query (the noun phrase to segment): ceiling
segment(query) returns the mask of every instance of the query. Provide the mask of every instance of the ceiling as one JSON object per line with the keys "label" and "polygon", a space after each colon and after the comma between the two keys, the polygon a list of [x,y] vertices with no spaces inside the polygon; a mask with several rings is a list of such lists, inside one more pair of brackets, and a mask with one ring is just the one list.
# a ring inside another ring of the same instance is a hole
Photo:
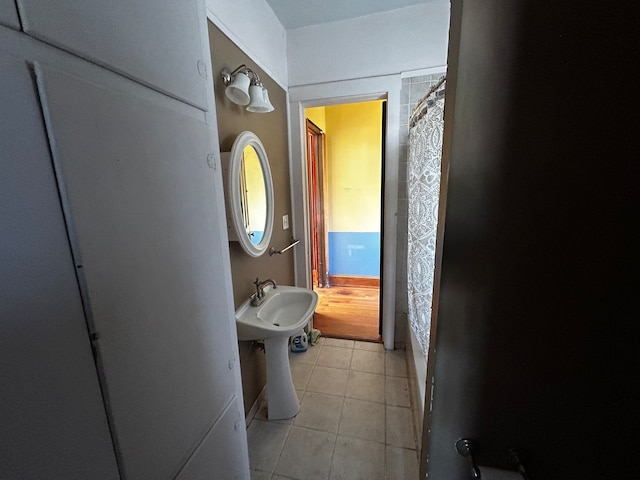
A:
{"label": "ceiling", "polygon": [[416,4],[425,3],[430,0],[266,0],[286,30],[307,26],[354,18],[396,9]]}

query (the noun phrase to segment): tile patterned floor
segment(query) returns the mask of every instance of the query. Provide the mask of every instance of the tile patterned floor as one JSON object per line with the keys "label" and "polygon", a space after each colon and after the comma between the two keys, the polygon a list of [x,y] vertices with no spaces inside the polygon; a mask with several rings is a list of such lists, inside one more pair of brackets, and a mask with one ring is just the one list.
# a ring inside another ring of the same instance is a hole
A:
{"label": "tile patterned floor", "polygon": [[248,428],[248,437],[252,480],[414,480],[418,478],[417,456],[404,351],[384,351],[381,344],[326,338],[321,338],[317,346],[310,347],[305,353],[290,353],[292,377],[301,402],[301,411],[292,419],[269,422],[266,418],[267,405],[263,402]]}

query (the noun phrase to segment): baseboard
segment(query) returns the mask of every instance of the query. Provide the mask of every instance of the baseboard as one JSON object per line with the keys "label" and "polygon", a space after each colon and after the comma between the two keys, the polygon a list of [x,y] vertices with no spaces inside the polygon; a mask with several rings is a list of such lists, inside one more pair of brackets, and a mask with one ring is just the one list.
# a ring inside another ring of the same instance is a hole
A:
{"label": "baseboard", "polygon": [[329,282],[330,286],[341,286],[364,287],[380,287],[380,281],[379,277],[356,276],[338,275],[329,275]]}
{"label": "baseboard", "polygon": [[257,397],[245,418],[246,427],[248,428],[250,424],[259,410],[260,406],[262,402],[266,396],[266,384]]}

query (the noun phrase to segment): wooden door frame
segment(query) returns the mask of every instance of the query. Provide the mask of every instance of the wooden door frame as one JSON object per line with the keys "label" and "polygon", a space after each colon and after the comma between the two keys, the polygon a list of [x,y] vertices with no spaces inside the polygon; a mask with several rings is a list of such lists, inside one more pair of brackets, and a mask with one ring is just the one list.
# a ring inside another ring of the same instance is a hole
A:
{"label": "wooden door frame", "polygon": [[305,121],[304,108],[387,99],[387,113],[385,139],[384,194],[384,230],[389,233],[384,236],[383,257],[383,275],[381,279],[383,302],[382,316],[384,349],[393,350],[395,342],[395,300],[396,272],[397,218],[398,191],[399,134],[401,75],[397,74],[377,77],[338,81],[290,87],[289,92],[290,136],[290,164],[293,229],[294,236],[303,240],[294,253],[295,285],[311,288],[310,243],[308,228],[309,223],[307,183]]}
{"label": "wooden door frame", "polygon": [[[325,208],[326,191],[325,170],[326,134],[310,120],[306,119],[307,186],[309,194],[309,220],[311,249],[312,287],[329,287],[327,235]],[[315,140],[310,142],[310,136]],[[316,151],[312,155],[312,149]]]}

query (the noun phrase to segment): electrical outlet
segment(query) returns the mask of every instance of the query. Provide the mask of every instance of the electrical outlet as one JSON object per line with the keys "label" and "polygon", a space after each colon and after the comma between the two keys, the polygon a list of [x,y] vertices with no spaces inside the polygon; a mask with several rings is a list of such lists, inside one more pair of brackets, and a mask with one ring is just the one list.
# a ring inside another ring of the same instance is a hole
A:
{"label": "electrical outlet", "polygon": [[283,230],[287,230],[289,227],[289,220],[288,215],[283,215],[282,220],[282,226]]}

